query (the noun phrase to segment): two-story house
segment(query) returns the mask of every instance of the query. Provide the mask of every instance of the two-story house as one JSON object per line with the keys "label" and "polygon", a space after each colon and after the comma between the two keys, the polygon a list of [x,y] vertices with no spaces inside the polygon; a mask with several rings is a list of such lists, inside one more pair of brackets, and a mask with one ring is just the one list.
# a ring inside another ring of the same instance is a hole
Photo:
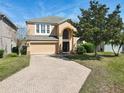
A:
{"label": "two-story house", "polygon": [[0,49],[4,49],[5,53],[6,54],[11,53],[12,48],[16,46],[16,40],[17,42],[16,34],[17,28],[15,24],[11,21],[10,20],[8,17],[1,13],[0,14]]}
{"label": "two-story house", "polygon": [[27,50],[28,54],[48,54],[65,53],[72,53],[75,49],[77,43],[77,39],[78,38],[74,37],[73,32],[76,31],[76,28],[71,25],[67,20],[67,19],[61,17],[53,16],[47,16],[49,17],[39,18],[33,19],[26,21],[27,29],[27,47],[28,45]]}

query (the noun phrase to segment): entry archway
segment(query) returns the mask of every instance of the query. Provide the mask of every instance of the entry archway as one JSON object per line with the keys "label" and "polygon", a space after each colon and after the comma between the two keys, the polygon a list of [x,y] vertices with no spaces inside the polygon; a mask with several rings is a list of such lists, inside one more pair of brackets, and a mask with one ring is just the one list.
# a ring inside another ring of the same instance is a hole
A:
{"label": "entry archway", "polygon": [[63,44],[62,48],[63,52],[69,52],[70,48],[70,36],[71,30],[67,28],[63,30],[63,42],[62,46]]}

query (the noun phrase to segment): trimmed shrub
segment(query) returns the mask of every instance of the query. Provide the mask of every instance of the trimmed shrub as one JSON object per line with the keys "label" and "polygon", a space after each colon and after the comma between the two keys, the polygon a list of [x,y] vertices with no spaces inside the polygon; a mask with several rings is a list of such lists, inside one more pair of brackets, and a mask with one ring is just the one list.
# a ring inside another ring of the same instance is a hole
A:
{"label": "trimmed shrub", "polygon": [[21,50],[21,54],[24,55],[28,54],[27,53],[27,46],[22,46]]}
{"label": "trimmed shrub", "polygon": [[77,52],[78,54],[82,54],[86,53],[86,50],[82,44],[81,44],[77,46]]}
{"label": "trimmed shrub", "polygon": [[2,49],[0,49],[0,58],[3,58],[4,52],[4,50]]}
{"label": "trimmed shrub", "polygon": [[13,47],[12,49],[12,53],[20,54],[19,53],[18,47]]}
{"label": "trimmed shrub", "polygon": [[7,57],[17,57],[19,56],[15,53],[11,53],[6,56]]}
{"label": "trimmed shrub", "polygon": [[86,43],[82,45],[85,47],[83,48],[85,48],[87,53],[93,53],[95,48],[93,44],[91,43]]}

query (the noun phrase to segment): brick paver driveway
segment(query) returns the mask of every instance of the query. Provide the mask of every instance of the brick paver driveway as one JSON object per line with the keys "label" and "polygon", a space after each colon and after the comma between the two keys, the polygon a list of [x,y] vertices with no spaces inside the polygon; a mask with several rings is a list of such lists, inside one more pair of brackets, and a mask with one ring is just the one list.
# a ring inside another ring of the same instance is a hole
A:
{"label": "brick paver driveway", "polygon": [[80,89],[87,77],[90,72],[90,69],[87,68],[76,63],[75,62],[66,60],[53,57],[42,55],[32,55],[31,57],[31,61],[30,66],[24,69],[8,78],[1,82],[0,83],[0,93],[78,93]]}

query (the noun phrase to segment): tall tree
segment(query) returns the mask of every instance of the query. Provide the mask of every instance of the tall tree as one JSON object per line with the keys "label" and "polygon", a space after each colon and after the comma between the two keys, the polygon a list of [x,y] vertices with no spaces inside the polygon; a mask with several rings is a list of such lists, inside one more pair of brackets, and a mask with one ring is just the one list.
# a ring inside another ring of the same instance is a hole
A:
{"label": "tall tree", "polygon": [[106,16],[109,8],[105,7],[107,6],[103,4],[101,4],[97,1],[93,0],[95,1],[90,1],[90,6],[89,8],[85,10],[86,9],[80,9],[81,11],[81,16],[78,16],[79,20],[79,23],[78,23],[73,24],[75,25],[78,31],[77,35],[85,40],[85,41],[93,43],[95,46],[95,56],[97,56],[97,46],[103,42],[104,40],[104,34],[105,36],[104,32],[106,31],[105,23],[106,25]]}
{"label": "tall tree", "polygon": [[[110,43],[112,47],[113,53],[114,51],[115,56],[118,56],[121,48],[123,44],[124,40],[124,33],[122,32],[123,28],[123,22],[121,17],[120,16],[121,11],[120,10],[120,5],[117,5],[115,10],[110,14],[108,16],[106,26],[107,32],[106,30],[106,34],[107,40],[106,38],[106,43]],[[119,46],[117,52],[115,51],[114,46]]]}
{"label": "tall tree", "polygon": [[18,26],[17,37],[17,42],[18,52],[19,56],[21,56],[21,52],[22,46],[25,42],[26,44],[25,36],[26,38],[26,28],[24,27]]}

